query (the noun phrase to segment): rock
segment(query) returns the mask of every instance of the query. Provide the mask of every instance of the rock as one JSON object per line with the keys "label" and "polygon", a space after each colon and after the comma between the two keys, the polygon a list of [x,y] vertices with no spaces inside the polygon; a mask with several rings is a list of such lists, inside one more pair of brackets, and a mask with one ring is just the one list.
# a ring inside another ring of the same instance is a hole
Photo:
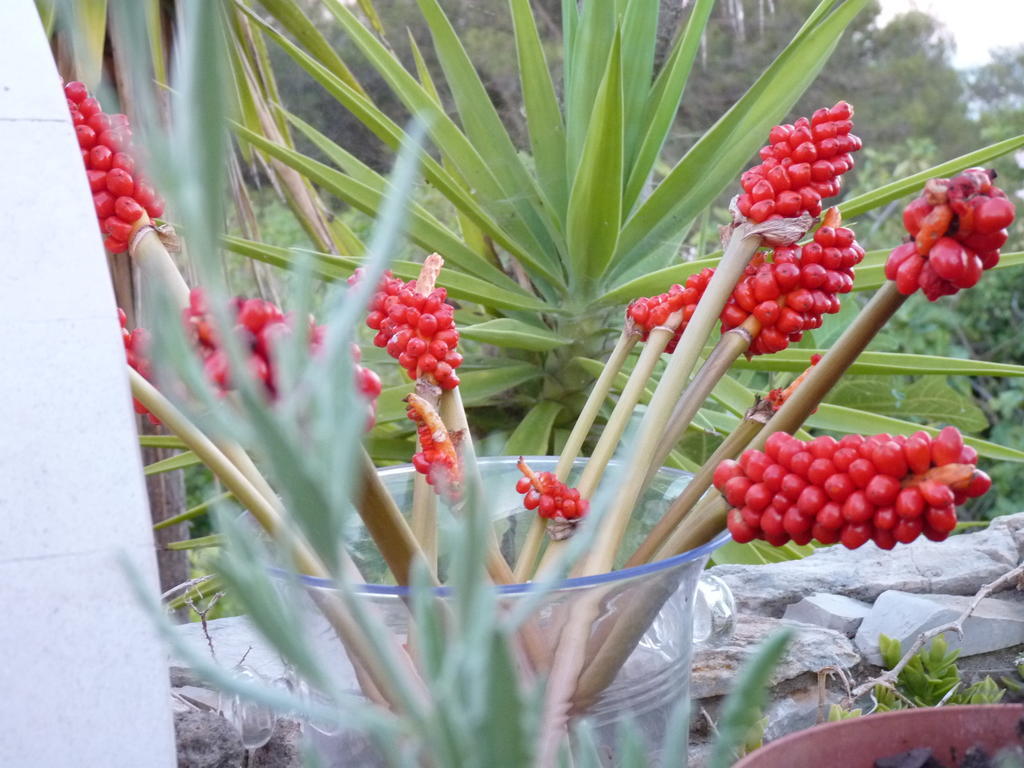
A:
{"label": "rock", "polygon": [[174,717],[178,760],[178,768],[242,768],[245,752],[239,734],[231,724],[218,713],[194,710],[176,713]]}
{"label": "rock", "polygon": [[[735,633],[717,646],[701,645],[695,649],[691,675],[691,697],[698,699],[724,695],[734,687],[739,669],[759,644],[771,634],[786,625],[780,620],[754,615],[742,615],[737,618]],[[860,657],[846,636],[833,630],[806,625],[795,625],[796,631],[782,659],[775,669],[771,679],[772,685],[832,666],[848,668],[859,663]]]}
{"label": "rock", "polygon": [[788,621],[819,626],[840,632],[849,637],[853,636],[864,618],[871,610],[871,605],[862,601],[840,595],[818,593],[809,596],[786,608],[783,618]]}
{"label": "rock", "polygon": [[304,765],[303,758],[303,748],[304,738],[301,724],[292,720],[281,719],[277,722],[273,737],[262,747],[254,751],[247,768],[300,768]]}
{"label": "rock", "polygon": [[[944,594],[916,595],[893,590],[882,593],[859,628],[855,640],[857,647],[872,664],[881,665],[878,643],[879,633],[899,640],[905,650],[923,632],[956,619],[970,604],[971,598]],[[964,623],[964,634],[962,638],[951,632],[946,632],[943,636],[951,649],[960,649],[962,657],[994,651],[1024,643],[1024,606],[1019,602],[986,597]]]}
{"label": "rock", "polygon": [[870,602],[887,590],[968,595],[974,594],[981,585],[992,580],[1019,564],[1024,546],[1024,513],[996,518],[988,528],[974,533],[959,535],[940,543],[930,542],[922,537],[910,545],[900,545],[891,551],[880,550],[871,542],[854,551],[839,547],[825,548],[804,559],[755,566],[723,565],[712,568],[711,573],[722,578],[734,592],[739,613],[755,613],[777,617],[782,615],[785,607],[812,593],[839,594]]}

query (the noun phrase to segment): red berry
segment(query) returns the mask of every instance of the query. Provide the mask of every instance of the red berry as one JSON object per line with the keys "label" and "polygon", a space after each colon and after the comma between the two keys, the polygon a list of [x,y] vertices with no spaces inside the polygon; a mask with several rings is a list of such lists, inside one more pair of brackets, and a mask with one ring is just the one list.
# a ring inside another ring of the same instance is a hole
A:
{"label": "red berry", "polygon": [[803,515],[796,506],[791,506],[783,515],[783,527],[786,533],[795,538],[811,531],[814,522],[812,517]]}
{"label": "red berry", "polygon": [[928,509],[925,516],[927,526],[941,533],[949,533],[956,527],[957,521],[955,508],[951,503],[947,505],[939,507],[933,506]]}
{"label": "red berry", "polygon": [[783,478],[788,474],[788,470],[780,464],[771,464],[765,470],[762,477],[762,481],[773,493],[777,493],[781,488]]}
{"label": "red berry", "polygon": [[713,484],[719,491],[723,490],[727,482],[733,478],[742,476],[743,472],[739,465],[735,460],[727,459],[719,463],[713,474]]}
{"label": "red berry", "polygon": [[836,465],[830,460],[826,458],[817,458],[810,465],[807,472],[807,479],[816,486],[823,487],[828,478],[837,473]]}
{"label": "red berry", "polygon": [[974,225],[977,231],[984,234],[991,233],[1008,227],[1015,217],[1015,206],[1008,198],[991,197],[984,200],[976,209],[974,215]]}
{"label": "red berry", "polygon": [[779,461],[779,452],[784,446],[789,444],[795,440],[792,436],[784,432],[774,432],[767,438],[764,448],[764,452],[775,461]]}
{"label": "red berry", "polygon": [[898,478],[904,477],[907,472],[907,464],[902,446],[897,442],[890,440],[876,445],[871,455],[871,459],[876,468],[887,475]]}
{"label": "red berry", "polygon": [[797,500],[796,506],[802,514],[811,517],[817,514],[822,507],[828,502],[828,497],[824,490],[815,485],[809,485],[803,489]]}
{"label": "red berry", "polygon": [[822,544],[827,545],[833,544],[839,542],[840,530],[826,527],[821,524],[820,521],[816,521],[811,532],[814,538]]}
{"label": "red berry", "polygon": [[761,515],[761,528],[766,536],[777,537],[785,533],[783,522],[783,513],[774,507],[770,507]]}
{"label": "red berry", "polygon": [[964,446],[961,434],[955,427],[947,426],[933,440],[931,447],[931,457],[934,464],[940,466],[956,462],[959,458]]}
{"label": "red berry", "polygon": [[934,480],[928,479],[919,484],[918,488],[925,501],[932,507],[942,507],[954,504],[954,495],[952,490],[947,486]]}
{"label": "red berry", "polygon": [[802,477],[806,478],[810,466],[814,460],[813,454],[806,450],[802,450],[792,457],[789,465],[791,470]]}
{"label": "red berry", "polygon": [[917,518],[922,514],[926,505],[924,498],[916,487],[909,487],[901,490],[897,496],[895,504],[895,511],[902,518]]}
{"label": "red berry", "polygon": [[852,462],[849,468],[848,473],[851,478],[858,488],[865,488],[873,477],[877,474],[877,470],[872,462],[864,458],[860,458]]}
{"label": "red berry", "polygon": [[879,474],[871,479],[864,491],[867,498],[871,503],[880,506],[887,506],[893,504],[900,491],[900,482],[893,476],[886,474]]}
{"label": "red berry", "polygon": [[753,540],[757,537],[757,531],[749,526],[744,520],[742,515],[738,509],[731,509],[727,516],[727,526],[734,540],[738,543],[747,543]]}
{"label": "red berry", "polygon": [[840,538],[840,542],[846,547],[850,549],[857,549],[871,539],[871,527],[865,524],[851,524],[845,526],[842,531]]}
{"label": "red berry", "polygon": [[791,502],[795,502],[808,484],[801,476],[792,471],[783,478],[780,490],[782,494],[788,498]]}
{"label": "red berry", "polygon": [[931,465],[931,440],[915,435],[907,439],[902,448],[906,462],[911,472],[915,474],[923,474],[928,471]]}
{"label": "red berry", "polygon": [[873,526],[878,529],[889,531],[896,527],[900,519],[892,506],[885,506],[876,510],[873,519]]}
{"label": "red berry", "polygon": [[760,451],[756,450],[749,450],[744,453],[745,462],[740,462],[747,477],[756,483],[762,481],[766,470],[774,463],[767,455]]}
{"label": "red berry", "polygon": [[979,497],[985,493],[991,488],[992,482],[991,478],[984,472],[980,470],[975,470],[972,476],[966,491],[966,495],[971,498]]}
{"label": "red berry", "polygon": [[875,509],[874,505],[869,501],[864,491],[855,491],[846,500],[843,504],[842,510],[844,518],[849,522],[854,523],[863,523],[868,521],[873,517]]}
{"label": "red berry", "polygon": [[920,518],[901,518],[893,530],[894,539],[898,542],[907,544],[912,542],[921,535],[923,528],[923,524]]}
{"label": "red berry", "polygon": [[824,485],[824,489],[831,499],[836,502],[841,503],[845,502],[854,491],[856,487],[849,474],[845,473],[838,473],[827,479]]}
{"label": "red berry", "polygon": [[129,223],[133,223],[141,218],[145,213],[142,207],[134,198],[127,196],[121,196],[116,199],[115,204],[115,214],[124,221]]}
{"label": "red berry", "polygon": [[730,505],[734,507],[740,507],[744,505],[746,495],[752,484],[750,480],[742,475],[731,479],[726,482],[722,491]]}

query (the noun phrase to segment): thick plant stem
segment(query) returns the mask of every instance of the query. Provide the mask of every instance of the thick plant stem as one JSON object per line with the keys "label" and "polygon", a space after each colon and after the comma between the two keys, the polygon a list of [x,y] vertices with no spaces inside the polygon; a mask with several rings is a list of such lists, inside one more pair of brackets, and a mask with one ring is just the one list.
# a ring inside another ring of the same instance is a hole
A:
{"label": "thick plant stem", "polygon": [[[414,477],[411,516],[412,531],[428,559],[428,565],[433,572],[437,570],[437,540],[438,536],[437,493],[427,481],[427,477],[417,472]],[[426,257],[416,282],[416,292],[423,296],[429,295],[434,289],[444,263],[443,258],[435,252]],[[415,390],[416,394],[424,398],[434,409],[438,408],[441,389],[432,375],[426,374],[416,379]],[[423,448],[417,438],[416,450]]]}
{"label": "thick plant stem", "polygon": [[[456,440],[464,470],[473,474],[473,481],[482,489],[475,451],[459,389],[456,387],[441,394],[439,412],[453,439]],[[488,572],[495,584],[507,584],[514,583],[514,575],[512,569],[500,552],[499,543],[493,527],[490,523],[487,527],[487,547],[486,564]]]}
{"label": "thick plant stem", "polygon": [[437,585],[435,565],[429,562],[405,519],[381,480],[369,454],[363,449],[361,453],[360,494],[357,508],[363,522],[399,585],[408,585],[410,578],[410,569],[413,561],[422,558],[427,564],[435,586]]}
{"label": "thick plant stem", "polygon": [[793,434],[805,421],[885,324],[902,305],[908,297],[900,293],[894,281],[886,281],[832,347],[810,371],[807,376],[769,421],[765,429],[749,447],[761,448],[772,433],[781,431]]}
{"label": "thick plant stem", "polygon": [[683,492],[674,500],[665,514],[652,529],[644,541],[623,567],[631,567],[649,562],[664,542],[665,538],[675,529],[712,484],[713,472],[720,462],[726,459],[734,459],[764,427],[772,412],[770,404],[762,400],[749,410],[744,418],[722,442],[687,485]]}
{"label": "thick plant stem", "polygon": [[[651,331],[638,360],[628,379],[592,453],[584,468],[577,486],[582,498],[590,499],[596,490],[604,471],[619,445],[637,404],[664,351],[682,320],[683,312],[679,311],[671,315],[664,326],[659,326]],[[568,545],[568,539],[550,542],[538,568],[538,573],[545,573],[552,567]]]}
{"label": "thick plant stem", "polygon": [[[185,443],[211,470],[240,503],[246,507],[265,531],[288,551],[296,565],[303,573],[320,578],[331,579],[330,571],[306,543],[296,538],[284,523],[274,504],[261,494],[210,439],[194,425],[168,400],[137,372],[129,367],[128,372],[133,396]],[[380,650],[374,646],[355,620],[335,596],[314,589],[316,602],[353,658],[368,674],[374,690],[392,707],[400,711],[421,707],[427,702],[428,694],[408,655],[395,650],[394,656],[408,685],[405,691],[385,668],[380,657]]]}
{"label": "thick plant stem", "polygon": [[131,257],[139,266],[147,278],[163,285],[169,296],[180,309],[189,306],[189,289],[177,267],[160,238],[158,232],[151,224],[147,216],[143,213],[143,218],[137,222],[130,241],[129,253]]}
{"label": "thick plant stem", "polygon": [[[899,292],[894,282],[887,280],[833,346],[810,371],[807,376],[746,448],[761,450],[770,435],[779,431],[791,434],[800,428],[829,391],[844,374],[877,333],[908,298]],[[656,559],[674,556],[708,541],[725,528],[725,519],[729,506],[722,496],[716,494],[706,498],[687,516],[683,525],[678,526],[656,555]]]}
{"label": "thick plant stem", "polygon": [[761,235],[749,234],[745,226],[734,229],[726,251],[682,335],[641,422],[628,469],[624,474],[623,481],[602,523],[594,548],[583,564],[584,576],[611,571],[616,552],[635,505],[643,489],[651,459],[660,439],[664,425],[669,418],[707,339],[718,321],[721,311],[762,240]]}
{"label": "thick plant stem", "polygon": [[687,386],[675,406],[652,458],[647,474],[649,483],[655,472],[660,468],[671,451],[689,426],[698,411],[719,381],[728,371],[737,358],[749,348],[752,340],[760,331],[760,323],[751,315],[745,323],[727,332],[721,337],[701,368]]}
{"label": "thick plant stem", "polygon": [[438,541],[437,528],[438,524],[437,509],[437,494],[427,481],[426,476],[417,473],[414,478],[411,522],[411,533],[423,553],[429,568],[432,572],[436,572],[437,566],[437,549]]}
{"label": "thick plant stem", "polygon": [[[627,317],[625,326],[602,371],[590,393],[562,450],[555,473],[559,480],[565,482],[588,434],[610,391],[612,384],[641,335],[640,331],[633,320]],[[514,572],[516,582],[520,583],[527,580],[531,575],[545,535],[546,521],[538,515],[534,519],[519,553]]]}

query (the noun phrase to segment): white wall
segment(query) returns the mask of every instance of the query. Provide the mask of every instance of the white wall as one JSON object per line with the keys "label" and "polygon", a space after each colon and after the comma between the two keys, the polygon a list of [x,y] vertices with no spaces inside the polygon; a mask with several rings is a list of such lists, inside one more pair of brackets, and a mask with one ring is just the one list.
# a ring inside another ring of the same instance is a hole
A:
{"label": "white wall", "polygon": [[73,766],[161,768],[175,764],[168,680],[163,650],[131,593],[118,561],[119,552],[128,554],[145,576],[147,590],[157,593],[156,566],[116,314],[99,233],[60,82],[32,0],[0,1],[0,373],[0,765],[15,768],[66,768]]}

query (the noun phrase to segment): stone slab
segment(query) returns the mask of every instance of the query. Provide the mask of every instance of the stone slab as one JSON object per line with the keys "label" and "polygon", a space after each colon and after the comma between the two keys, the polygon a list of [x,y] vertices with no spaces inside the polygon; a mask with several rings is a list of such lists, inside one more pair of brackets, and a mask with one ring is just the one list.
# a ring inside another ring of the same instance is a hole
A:
{"label": "stone slab", "polygon": [[[691,696],[696,699],[725,695],[734,687],[738,673],[743,664],[767,637],[787,625],[782,620],[748,614],[737,617],[735,632],[732,637],[716,645],[700,645],[695,649],[691,675]],[[833,630],[807,625],[794,625],[796,631],[782,659],[773,673],[771,680],[772,686],[808,673],[815,673],[827,667],[836,666],[846,669],[860,663],[860,656],[846,636]]]}
{"label": "stone slab", "polygon": [[[881,594],[860,627],[855,638],[856,646],[869,662],[879,666],[881,662],[878,645],[878,636],[883,634],[898,640],[905,650],[923,632],[957,619],[969,605],[971,598],[951,595],[917,595],[893,590]],[[991,652],[1024,644],[1024,605],[1018,602],[986,597],[964,624],[964,634],[962,638],[953,632],[947,632],[942,635],[951,649],[959,649],[962,657]]]}
{"label": "stone slab", "polygon": [[804,559],[755,566],[723,565],[712,568],[710,572],[722,578],[733,591],[739,612],[780,617],[787,606],[810,594],[822,592],[843,595],[870,602],[883,592],[894,589],[907,592],[973,595],[982,584],[993,580],[1019,564],[1024,547],[1024,513],[996,518],[987,529],[953,537],[941,543],[930,542],[922,537],[909,545],[900,545],[890,551],[881,550],[871,542],[854,551],[839,547],[825,548]]}
{"label": "stone slab", "polygon": [[815,593],[786,608],[783,618],[788,621],[824,627],[852,637],[862,621],[871,610],[871,604],[845,596],[822,593]]}

